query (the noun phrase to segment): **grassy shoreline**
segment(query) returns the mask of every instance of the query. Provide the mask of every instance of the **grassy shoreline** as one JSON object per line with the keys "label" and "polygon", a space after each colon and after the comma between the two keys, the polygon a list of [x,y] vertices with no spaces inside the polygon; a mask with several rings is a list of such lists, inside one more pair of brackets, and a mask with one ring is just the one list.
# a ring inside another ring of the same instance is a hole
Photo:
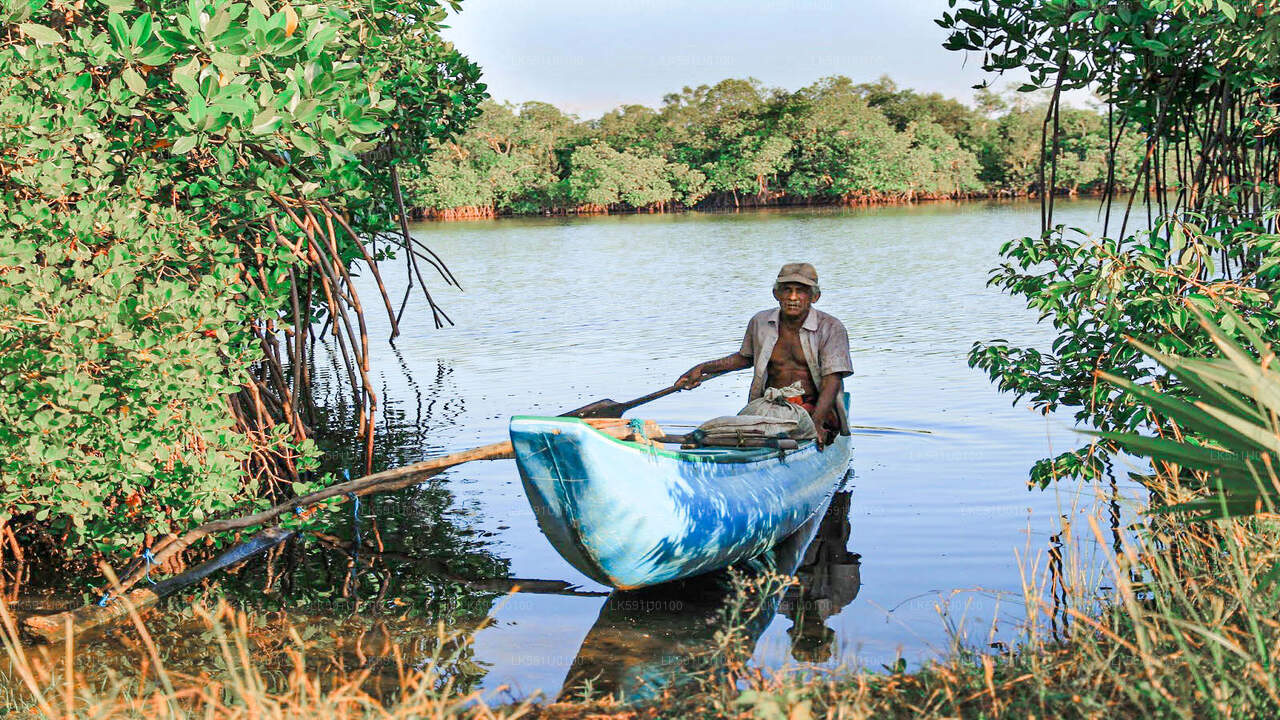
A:
{"label": "grassy shoreline", "polygon": [[[680,670],[692,681],[634,705],[612,697],[537,704],[538,697],[491,708],[465,681],[472,634],[436,626],[433,637],[410,638],[395,632],[352,629],[366,644],[334,650],[305,632],[305,624],[259,628],[257,618],[223,605],[195,608],[189,621],[203,624],[210,655],[198,672],[167,671],[162,650],[170,646],[153,621],[130,614],[136,660],[110,671],[96,666],[93,645],[32,648],[15,643],[16,625],[7,605],[0,605],[7,662],[0,670],[0,703],[34,717],[331,717],[628,718],[651,717],[831,718],[1065,717],[1237,718],[1274,716],[1280,709],[1280,688],[1275,669],[1280,661],[1280,596],[1264,571],[1280,561],[1280,525],[1269,516],[1194,524],[1156,516],[1139,529],[1108,570],[1114,591],[1100,606],[1092,584],[1067,581],[1068,638],[1056,639],[1042,627],[1050,609],[1042,598],[1048,576],[1025,577],[1029,624],[1019,645],[990,653],[967,647],[911,673],[805,668],[766,670],[752,666],[743,628],[785,581],[778,578],[746,585],[735,607],[728,607],[713,649]],[[64,668],[70,663],[77,669],[69,684]]]}

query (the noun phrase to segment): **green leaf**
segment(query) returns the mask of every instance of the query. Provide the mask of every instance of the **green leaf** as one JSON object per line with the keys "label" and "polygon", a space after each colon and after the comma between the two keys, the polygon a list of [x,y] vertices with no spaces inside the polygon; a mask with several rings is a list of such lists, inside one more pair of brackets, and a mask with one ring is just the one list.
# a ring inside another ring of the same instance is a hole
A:
{"label": "green leaf", "polygon": [[363,134],[372,134],[381,131],[385,126],[384,124],[375,120],[368,118],[362,118],[351,123],[351,128],[356,132]]}
{"label": "green leaf", "polygon": [[151,38],[152,28],[152,18],[150,13],[142,13],[135,21],[129,32],[129,40],[131,45],[135,47],[139,46],[147,39]]}
{"label": "green leaf", "polygon": [[128,27],[123,17],[118,12],[111,12],[107,18],[107,28],[112,40],[113,47],[119,50],[123,50],[129,47],[128,36]]}
{"label": "green leaf", "polygon": [[33,39],[39,44],[43,45],[63,43],[64,41],[61,35],[56,31],[46,26],[34,23],[22,23],[18,27],[25,35]]}
{"label": "green leaf", "polygon": [[1255,409],[1251,408],[1238,397],[1231,395],[1221,384],[1223,377],[1211,371],[1211,367],[1205,367],[1203,362],[1192,361],[1164,354],[1145,344],[1136,340],[1129,340],[1131,344],[1158,362],[1176,377],[1194,389],[1201,398],[1230,405],[1237,412],[1248,415],[1259,423],[1263,418]]}
{"label": "green leaf", "polygon": [[269,111],[264,111],[255,116],[251,123],[251,133],[258,135],[269,134],[279,127],[282,118],[279,114]]}
{"label": "green leaf", "polygon": [[1241,434],[1200,407],[1184,400],[1134,383],[1126,379],[1103,372],[1099,372],[1098,377],[1124,389],[1141,401],[1190,429],[1216,439],[1229,447],[1247,450],[1252,449],[1265,449],[1264,445],[1259,447],[1249,436]]}
{"label": "green leaf", "polygon": [[219,70],[230,75],[239,72],[240,68],[240,56],[228,53],[220,52],[215,52],[211,54],[211,59],[214,66]]}
{"label": "green leaf", "polygon": [[198,75],[201,69],[201,65],[198,59],[193,57],[186,63],[173,70],[171,77],[178,86],[189,96],[200,94],[199,86],[197,80]]}
{"label": "green leaf", "polygon": [[167,46],[159,45],[154,48],[149,50],[137,60],[142,64],[154,67],[160,66],[168,62],[174,54],[175,50]]}
{"label": "green leaf", "polygon": [[307,135],[297,132],[290,132],[288,136],[292,144],[306,155],[310,155],[319,151],[320,147],[318,143]]}
{"label": "green leaf", "polygon": [[227,8],[223,8],[217,12],[203,29],[207,37],[211,39],[220,35],[229,27],[231,20],[231,16]]}
{"label": "green leaf", "polygon": [[1261,426],[1239,417],[1225,410],[1207,404],[1203,402],[1197,402],[1197,407],[1229,426],[1238,433],[1247,437],[1261,449],[1280,455],[1280,438],[1269,428]]}
{"label": "green leaf", "polygon": [[1162,438],[1148,437],[1133,433],[1099,432],[1090,431],[1087,433],[1115,441],[1124,446],[1128,452],[1173,463],[1183,467],[1200,470],[1217,471],[1230,468],[1240,473],[1248,474],[1249,470],[1243,461],[1230,451],[1204,447]]}
{"label": "green leaf", "polygon": [[145,80],[134,70],[130,67],[126,67],[122,73],[122,79],[132,92],[138,95],[145,95],[147,91],[147,85]]}
{"label": "green leaf", "polygon": [[185,154],[194,148],[197,144],[198,140],[197,136],[191,135],[186,135],[175,141],[171,148],[171,152],[176,155],[181,155]]}

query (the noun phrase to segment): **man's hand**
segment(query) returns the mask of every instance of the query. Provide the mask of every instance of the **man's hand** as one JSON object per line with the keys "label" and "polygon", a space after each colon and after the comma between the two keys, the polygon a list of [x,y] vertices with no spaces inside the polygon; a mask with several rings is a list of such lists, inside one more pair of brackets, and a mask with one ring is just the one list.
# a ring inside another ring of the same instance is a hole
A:
{"label": "man's hand", "polygon": [[699,363],[678,378],[674,386],[682,390],[698,387],[702,381],[712,376],[725,372],[748,368],[752,363],[751,358],[735,353],[726,357]]}
{"label": "man's hand", "polygon": [[675,383],[676,387],[682,390],[695,388],[700,385],[706,374],[704,367],[705,363],[699,363],[679,377]]}
{"label": "man's hand", "polygon": [[815,427],[816,435],[815,440],[816,446],[819,451],[823,451],[828,444],[830,439],[826,428],[826,424],[831,413],[831,407],[822,408],[818,406],[811,415]]}
{"label": "man's hand", "polygon": [[833,373],[823,377],[818,399],[814,410],[811,414],[817,434],[816,444],[819,450],[823,450],[834,438],[834,434],[827,429],[828,422],[837,425],[841,424],[833,421],[839,416],[832,414],[836,412],[835,405],[842,389],[843,380],[841,374]]}

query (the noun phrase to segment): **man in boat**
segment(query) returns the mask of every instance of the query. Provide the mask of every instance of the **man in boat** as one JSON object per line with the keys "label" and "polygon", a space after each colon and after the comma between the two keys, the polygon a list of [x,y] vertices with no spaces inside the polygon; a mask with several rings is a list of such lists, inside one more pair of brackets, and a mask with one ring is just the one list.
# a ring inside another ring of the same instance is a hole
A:
{"label": "man in boat", "polygon": [[816,269],[809,263],[791,263],[781,267],[772,290],[779,307],[761,311],[751,318],[740,349],[731,355],[697,364],[677,379],[676,386],[685,389],[696,387],[710,374],[752,367],[754,371],[748,401],[762,397],[766,388],[784,388],[798,381],[804,392],[798,400],[810,414],[818,431],[819,449],[830,443],[836,434],[849,434],[848,422],[841,396],[844,376],[853,374],[847,332],[839,319],[811,307],[821,296]]}

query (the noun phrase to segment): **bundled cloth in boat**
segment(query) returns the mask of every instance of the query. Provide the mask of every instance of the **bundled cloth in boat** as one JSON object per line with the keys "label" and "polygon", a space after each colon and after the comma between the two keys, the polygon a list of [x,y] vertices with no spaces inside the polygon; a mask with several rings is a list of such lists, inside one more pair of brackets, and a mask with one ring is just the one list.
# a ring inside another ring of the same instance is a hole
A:
{"label": "bundled cloth in boat", "polygon": [[769,446],[779,439],[789,439],[797,441],[816,439],[816,428],[809,414],[803,407],[792,400],[804,394],[799,382],[785,388],[766,388],[763,396],[747,404],[737,415],[717,417],[702,423],[696,431],[690,435],[690,440],[701,446],[758,447]]}

